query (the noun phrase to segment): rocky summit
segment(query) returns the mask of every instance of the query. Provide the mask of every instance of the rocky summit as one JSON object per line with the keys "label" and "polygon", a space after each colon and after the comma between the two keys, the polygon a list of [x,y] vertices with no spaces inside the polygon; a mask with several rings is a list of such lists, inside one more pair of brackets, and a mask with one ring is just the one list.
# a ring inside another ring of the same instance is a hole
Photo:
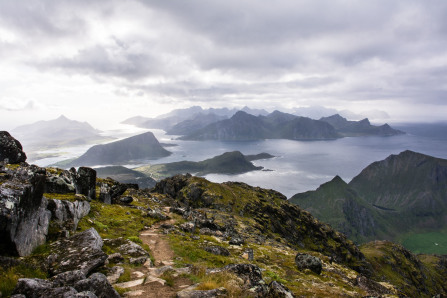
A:
{"label": "rocky summit", "polygon": [[64,170],[53,168],[42,168],[22,162],[12,163],[0,163],[0,297],[239,297],[429,297],[446,295],[447,258],[434,255],[414,255],[403,247],[388,241],[376,241],[358,247],[343,234],[315,218],[308,212],[288,202],[285,196],[276,191],[234,182],[216,183],[189,174],[178,175],[161,180],[151,189],[141,189],[135,184],[123,184],[111,179],[98,178],[94,170],[87,168]]}

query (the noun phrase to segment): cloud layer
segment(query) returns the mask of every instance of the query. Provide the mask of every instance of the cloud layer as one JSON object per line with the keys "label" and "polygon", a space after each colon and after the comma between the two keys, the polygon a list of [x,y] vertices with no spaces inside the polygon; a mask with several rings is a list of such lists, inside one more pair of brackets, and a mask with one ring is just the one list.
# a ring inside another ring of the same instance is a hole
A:
{"label": "cloud layer", "polygon": [[447,1],[383,0],[372,1],[334,0],[310,1],[277,0],[268,2],[249,0],[242,1],[172,0],[168,1],[37,0],[33,1],[0,1],[0,66],[3,70],[0,75],[1,103],[15,97],[21,102],[35,101],[43,105],[76,110],[76,106],[88,103],[93,109],[118,108],[124,103],[136,107],[128,109],[128,113],[155,114],[154,107],[161,109],[198,104],[207,106],[242,105],[266,108],[296,108],[316,105],[359,112],[366,110],[386,110],[391,118],[424,120],[429,114],[441,121],[446,111],[447,47]]}

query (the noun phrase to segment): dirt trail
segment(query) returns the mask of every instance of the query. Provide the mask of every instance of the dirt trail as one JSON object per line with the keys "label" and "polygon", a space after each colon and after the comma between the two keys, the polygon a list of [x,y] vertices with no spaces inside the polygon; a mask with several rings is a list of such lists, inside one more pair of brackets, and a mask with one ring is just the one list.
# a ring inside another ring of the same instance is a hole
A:
{"label": "dirt trail", "polygon": [[[177,292],[190,286],[192,283],[189,279],[182,277],[178,277],[173,280],[173,284],[167,286],[165,280],[161,279],[160,276],[165,266],[172,266],[174,263],[174,259],[175,255],[169,244],[166,235],[162,233],[161,225],[166,224],[173,225],[175,222],[174,218],[169,220],[162,221],[154,225],[149,229],[145,230],[140,233],[140,239],[150,247],[151,253],[156,262],[151,266],[149,260],[140,271],[136,270],[131,274],[134,280],[128,283],[134,282],[133,286],[130,283],[128,287],[131,291],[126,293],[124,297],[135,297],[150,298],[155,297],[159,298],[166,297],[175,297]],[[168,207],[165,210],[168,217],[173,215],[169,213]]]}

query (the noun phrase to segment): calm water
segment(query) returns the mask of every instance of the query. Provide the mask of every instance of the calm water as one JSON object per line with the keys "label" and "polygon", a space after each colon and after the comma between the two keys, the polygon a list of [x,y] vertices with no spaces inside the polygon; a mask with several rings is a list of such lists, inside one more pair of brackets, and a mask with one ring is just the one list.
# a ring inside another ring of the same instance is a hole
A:
{"label": "calm water", "polygon": [[[447,132],[443,130],[437,134],[428,136],[423,132],[411,133],[404,135],[389,137],[366,137],[346,138],[328,141],[309,141],[269,140],[249,142],[190,141],[173,140],[174,136],[166,136],[162,130],[152,130],[161,143],[177,144],[177,146],[165,148],[173,153],[171,156],[157,160],[147,161],[153,164],[164,163],[183,160],[199,161],[219,155],[225,152],[238,150],[245,154],[254,154],[266,152],[276,156],[272,159],[254,161],[255,165],[261,166],[271,171],[256,171],[239,175],[230,175],[210,174],[205,177],[213,182],[240,181],[255,186],[274,189],[289,197],[297,193],[315,189],[321,184],[331,180],[336,174],[348,182],[370,163],[384,159],[391,154],[397,154],[407,149],[441,158],[447,158]],[[70,157],[86,148],[78,149],[70,148],[61,149]],[[46,166],[48,161],[43,160],[35,162],[42,166]],[[56,159],[64,159],[64,155]],[[126,165],[131,168],[136,165]],[[405,130],[405,126],[398,128]]]}

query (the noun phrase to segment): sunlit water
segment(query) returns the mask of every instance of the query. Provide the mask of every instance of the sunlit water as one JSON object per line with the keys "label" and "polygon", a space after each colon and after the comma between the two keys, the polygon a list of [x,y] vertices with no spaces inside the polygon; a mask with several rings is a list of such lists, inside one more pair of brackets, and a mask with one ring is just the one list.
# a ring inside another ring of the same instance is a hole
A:
{"label": "sunlit water", "polygon": [[[238,175],[209,174],[205,177],[213,182],[240,181],[255,186],[274,189],[289,197],[297,193],[315,189],[321,184],[331,180],[336,174],[348,182],[370,163],[384,159],[391,154],[397,154],[405,150],[410,150],[442,158],[447,158],[447,137],[439,137],[435,136],[425,137],[419,135],[409,134],[390,137],[365,137],[345,138],[328,141],[311,141],[269,140],[246,142],[195,141],[185,141],[175,140],[176,136],[166,136],[162,130],[152,130],[161,143],[178,145],[165,148],[173,153],[170,156],[156,160],[147,161],[147,163],[156,164],[185,160],[199,161],[219,155],[225,152],[238,150],[245,154],[254,154],[266,152],[276,156],[275,158],[255,161],[254,165],[261,166],[270,171],[255,171]],[[41,166],[46,166],[57,161],[78,156],[85,152],[90,146],[80,146],[76,147],[58,149],[65,154],[59,157],[40,160],[33,162]],[[120,139],[145,131],[124,125],[122,129],[106,132],[105,135],[116,137]],[[129,167],[135,167],[140,165],[125,165]]]}

